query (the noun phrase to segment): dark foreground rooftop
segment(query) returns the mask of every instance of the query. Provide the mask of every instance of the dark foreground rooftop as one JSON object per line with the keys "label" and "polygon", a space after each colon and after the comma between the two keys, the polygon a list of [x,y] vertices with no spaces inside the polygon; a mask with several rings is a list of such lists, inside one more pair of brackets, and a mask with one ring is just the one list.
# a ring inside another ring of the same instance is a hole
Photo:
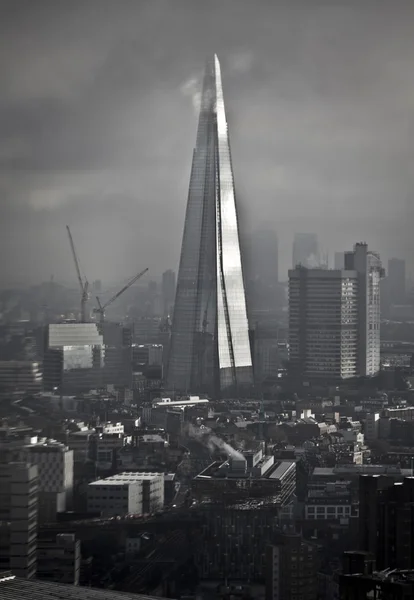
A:
{"label": "dark foreground rooftop", "polygon": [[87,587],[81,587],[31,580],[19,579],[8,573],[3,573],[0,573],[0,596],[1,600],[105,600],[160,600],[160,598],[146,595],[128,593],[102,589],[95,589]]}

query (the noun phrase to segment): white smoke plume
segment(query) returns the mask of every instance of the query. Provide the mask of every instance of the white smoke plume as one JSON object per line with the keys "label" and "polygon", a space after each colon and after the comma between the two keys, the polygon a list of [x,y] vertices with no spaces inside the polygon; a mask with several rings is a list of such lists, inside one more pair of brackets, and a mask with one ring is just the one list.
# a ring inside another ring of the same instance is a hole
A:
{"label": "white smoke plume", "polygon": [[197,428],[190,424],[187,427],[187,432],[189,436],[199,441],[207,447],[208,447],[211,452],[217,449],[225,453],[230,457],[240,460],[244,460],[243,454],[236,450],[229,444],[214,434],[212,434],[210,429],[206,427],[201,428]]}
{"label": "white smoke plume", "polygon": [[199,78],[195,77],[192,77],[188,79],[181,85],[180,90],[183,96],[190,98],[196,115],[199,113],[201,105],[201,82]]}
{"label": "white smoke plume", "polygon": [[308,256],[306,260],[306,267],[312,269],[321,267],[320,266],[320,261],[319,256],[316,255],[316,254],[312,254]]}

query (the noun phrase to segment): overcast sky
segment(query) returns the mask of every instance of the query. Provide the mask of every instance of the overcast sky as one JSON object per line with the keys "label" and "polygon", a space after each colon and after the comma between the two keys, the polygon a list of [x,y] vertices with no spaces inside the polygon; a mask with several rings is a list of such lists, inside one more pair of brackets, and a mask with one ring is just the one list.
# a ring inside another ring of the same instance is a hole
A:
{"label": "overcast sky", "polygon": [[207,56],[216,52],[221,60],[238,200],[246,232],[265,226],[279,232],[282,273],[289,265],[294,231],[318,232],[323,247],[333,252],[363,240],[386,257],[399,256],[414,260],[414,2],[410,0],[35,0],[0,0],[0,277],[3,282],[35,282],[39,279],[73,280],[73,267],[64,225],[70,224],[82,263],[89,279],[120,280],[148,266],[154,275],[168,268],[177,269],[196,123],[193,99]]}

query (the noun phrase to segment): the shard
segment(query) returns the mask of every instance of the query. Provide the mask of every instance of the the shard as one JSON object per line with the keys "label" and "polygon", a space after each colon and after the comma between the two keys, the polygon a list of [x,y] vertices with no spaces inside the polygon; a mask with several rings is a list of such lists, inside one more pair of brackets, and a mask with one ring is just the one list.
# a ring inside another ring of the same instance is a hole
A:
{"label": "the shard", "polygon": [[241,388],[245,389],[253,384],[252,362],[239,236],[234,184],[229,139],[223,96],[220,63],[215,56],[207,65],[203,82],[196,145],[194,150],[172,325],[170,353],[167,377],[168,388],[185,393],[207,392],[223,395],[237,393]]}

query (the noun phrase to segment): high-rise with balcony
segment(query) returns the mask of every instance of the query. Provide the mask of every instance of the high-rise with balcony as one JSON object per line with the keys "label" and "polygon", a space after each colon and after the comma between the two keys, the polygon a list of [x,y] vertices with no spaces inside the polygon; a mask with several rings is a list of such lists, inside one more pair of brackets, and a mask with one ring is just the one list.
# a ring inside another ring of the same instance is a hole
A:
{"label": "high-rise with balcony", "polygon": [[227,123],[223,97],[220,64],[216,55],[207,65],[204,78],[196,145],[194,150],[172,325],[170,354],[167,377],[168,388],[186,392],[213,391],[221,395],[253,384],[252,362],[240,247],[234,183]]}
{"label": "high-rise with balcony", "polygon": [[379,373],[380,367],[380,284],[385,274],[379,255],[369,250],[367,244],[359,243],[354,246],[354,250],[345,253],[345,270],[353,270],[357,273],[358,285],[358,325],[359,329],[358,342],[358,376],[373,376]]}
{"label": "high-rise with balcony", "polygon": [[368,250],[366,244],[356,244],[353,251],[345,253],[345,269],[312,269],[300,266],[289,272],[289,360],[291,372],[303,380],[316,379],[329,382],[343,380],[363,376],[375,376],[380,370],[380,342],[379,333],[380,319],[379,286],[383,272],[379,256]]}

